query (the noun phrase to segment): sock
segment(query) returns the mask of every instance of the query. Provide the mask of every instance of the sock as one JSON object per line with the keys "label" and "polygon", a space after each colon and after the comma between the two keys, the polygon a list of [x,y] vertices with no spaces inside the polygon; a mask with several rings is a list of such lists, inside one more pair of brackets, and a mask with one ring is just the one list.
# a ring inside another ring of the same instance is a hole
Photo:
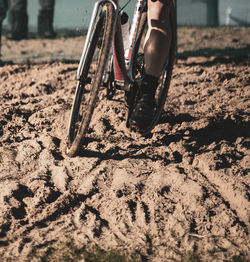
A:
{"label": "sock", "polygon": [[154,96],[155,94],[158,83],[158,77],[153,76],[151,75],[145,74],[143,77],[142,83],[141,85],[141,89],[142,93],[151,94]]}

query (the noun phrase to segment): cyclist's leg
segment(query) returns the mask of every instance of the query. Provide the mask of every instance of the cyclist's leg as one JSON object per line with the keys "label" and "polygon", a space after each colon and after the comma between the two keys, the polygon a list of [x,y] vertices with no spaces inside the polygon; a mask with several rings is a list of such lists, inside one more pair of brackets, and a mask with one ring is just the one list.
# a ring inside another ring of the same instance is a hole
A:
{"label": "cyclist's leg", "polygon": [[173,0],[148,0],[148,31],[144,47],[144,63],[145,61],[144,74],[141,86],[136,100],[136,104],[131,116],[130,121],[130,125],[135,128],[141,131],[146,130],[150,126],[153,121],[154,116],[156,108],[155,96],[155,92],[158,84],[158,79],[162,70],[162,69],[167,57],[171,39],[170,38],[171,33],[170,30],[170,22],[169,18],[170,6]]}
{"label": "cyclist's leg", "polygon": [[169,49],[171,38],[170,40],[171,32],[170,21],[169,14],[172,2],[172,0],[148,0],[148,31],[144,47],[145,74],[151,75],[158,78],[160,74],[167,57]]}

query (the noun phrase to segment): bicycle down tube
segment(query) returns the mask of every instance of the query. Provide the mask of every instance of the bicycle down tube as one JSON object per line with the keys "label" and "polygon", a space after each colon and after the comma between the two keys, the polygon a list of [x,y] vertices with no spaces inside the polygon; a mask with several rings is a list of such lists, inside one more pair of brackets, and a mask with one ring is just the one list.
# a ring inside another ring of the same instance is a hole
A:
{"label": "bicycle down tube", "polygon": [[137,34],[139,26],[145,0],[138,0],[136,5],[133,17],[133,19],[131,27],[129,39],[130,45],[128,52],[125,55],[126,63],[128,71],[128,74],[131,79],[133,78],[132,69],[132,63],[134,56],[134,50],[137,37]]}
{"label": "bicycle down tube", "polygon": [[[138,30],[145,0],[137,0],[137,2],[134,11],[129,37],[129,49],[124,53],[126,54],[122,54],[122,58],[117,58],[116,56],[121,52],[121,48],[124,52],[124,45],[122,48],[121,45],[123,45],[123,41],[119,41],[119,39],[122,39],[121,33],[122,34],[121,30],[117,30],[116,34],[119,34],[118,39],[118,44],[113,46],[114,59],[115,79],[118,82],[133,83],[134,81],[132,70],[132,63],[134,56],[134,50],[137,37]],[[124,66],[119,66],[124,62],[125,62],[125,69]],[[117,27],[115,28],[118,28],[118,24]]]}
{"label": "bicycle down tube", "polygon": [[[121,58],[117,59],[121,61],[116,61],[116,67],[122,76],[126,83],[130,83],[134,82],[132,71],[132,63],[136,38],[142,12],[143,5],[146,0],[137,0],[134,12],[129,38],[129,48],[127,52]],[[100,0],[95,3],[91,19],[84,46],[79,64],[77,72],[77,76],[76,79],[79,80],[81,75],[82,68],[84,64],[86,58],[86,54],[88,49],[89,43],[91,39],[96,19],[98,15],[98,11],[101,4],[108,1],[111,2],[114,7],[115,13],[115,21],[113,31],[113,36],[115,33],[120,34],[116,37],[118,38],[118,43],[115,48],[113,45],[113,52],[115,56],[118,52],[119,54],[119,49],[125,50],[120,46],[123,46],[122,36],[121,28],[115,32],[115,28],[120,27],[120,22],[118,25],[117,20],[119,13],[119,5],[118,0]],[[120,66],[126,59],[126,67]]]}

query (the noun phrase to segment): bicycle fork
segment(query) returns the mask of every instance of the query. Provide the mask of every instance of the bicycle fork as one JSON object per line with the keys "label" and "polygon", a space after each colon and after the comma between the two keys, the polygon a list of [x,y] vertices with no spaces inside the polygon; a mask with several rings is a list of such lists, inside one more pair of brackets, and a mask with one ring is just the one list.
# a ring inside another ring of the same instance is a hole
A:
{"label": "bicycle fork", "polygon": [[[86,56],[90,45],[89,44],[93,36],[95,24],[96,20],[98,16],[98,12],[101,6],[104,2],[107,2],[107,0],[100,0],[96,2],[94,6],[91,18],[90,23],[85,41],[82,53],[78,67],[76,78],[78,80],[80,80],[82,69],[84,64],[86,60]],[[108,0],[113,6],[114,7],[115,15],[115,21],[112,33],[113,36],[115,28],[115,27],[117,19],[119,13],[119,9],[117,4],[112,0]]]}

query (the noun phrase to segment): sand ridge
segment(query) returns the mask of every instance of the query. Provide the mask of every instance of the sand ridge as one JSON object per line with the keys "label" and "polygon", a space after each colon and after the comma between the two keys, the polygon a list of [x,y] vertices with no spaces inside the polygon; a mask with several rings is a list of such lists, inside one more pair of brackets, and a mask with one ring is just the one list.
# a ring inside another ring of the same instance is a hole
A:
{"label": "sand ridge", "polygon": [[35,249],[45,251],[50,244],[68,235],[78,244],[96,244],[105,249],[111,248],[140,254],[142,261],[162,261],[181,260],[180,253],[190,251],[198,254],[202,259],[210,261],[220,261],[241,255],[249,255],[249,169],[250,165],[249,142],[249,93],[250,89],[249,72],[249,59],[191,57],[186,60],[179,60],[174,69],[172,83],[162,117],[150,136],[144,137],[130,131],[125,126],[126,112],[121,91],[116,93],[114,102],[104,99],[99,103],[91,122],[90,142],[75,159],[65,156],[65,148],[68,120],[76,83],[75,78],[77,62],[61,62],[5,65],[0,68],[0,94],[1,98],[0,121],[0,253],[1,261],[30,261],[30,255]]}

